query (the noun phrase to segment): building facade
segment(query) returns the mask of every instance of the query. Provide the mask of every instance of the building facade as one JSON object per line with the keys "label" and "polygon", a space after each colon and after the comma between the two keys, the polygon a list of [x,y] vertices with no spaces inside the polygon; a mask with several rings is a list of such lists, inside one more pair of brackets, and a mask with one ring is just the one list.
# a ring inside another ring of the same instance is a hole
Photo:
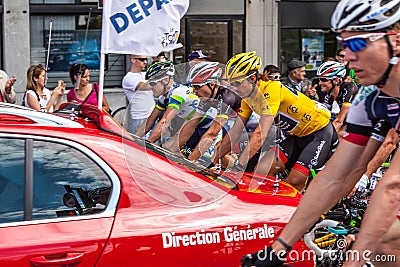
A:
{"label": "building facade", "polygon": [[[335,35],[329,31],[330,15],[338,1],[250,0],[191,0],[188,12],[181,21],[181,32],[179,40],[184,46],[171,54],[175,63],[184,62],[191,50],[203,49],[215,60],[224,63],[233,55],[240,52],[254,50],[262,57],[264,65],[269,64],[278,65],[284,73],[287,62],[294,58],[301,59],[308,62],[307,68],[312,75],[323,57],[334,55],[337,45]],[[49,75],[48,87],[53,89],[59,79],[64,79],[71,88],[67,70],[70,64],[84,62],[92,69],[91,78],[93,83],[98,81],[98,70],[101,30],[101,16],[102,10],[98,8],[98,0],[0,0],[1,31],[0,58],[1,68],[12,74],[16,74],[18,80],[15,85],[20,100],[25,89],[26,71],[30,65],[39,63],[48,65]],[[121,81],[129,67],[126,55],[106,55],[105,92],[113,109],[124,104],[124,97],[121,90]]]}

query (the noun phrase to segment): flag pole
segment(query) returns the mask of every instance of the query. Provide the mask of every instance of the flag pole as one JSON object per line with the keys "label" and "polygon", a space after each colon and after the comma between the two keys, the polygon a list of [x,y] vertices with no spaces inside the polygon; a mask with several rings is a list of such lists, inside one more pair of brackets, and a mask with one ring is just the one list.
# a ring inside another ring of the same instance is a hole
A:
{"label": "flag pole", "polygon": [[[47,50],[46,63],[45,67],[46,71],[46,78],[48,77],[47,70],[48,72],[49,62],[50,52],[51,42],[52,26],[53,22],[51,17],[49,24],[49,31],[48,46]],[[47,84],[47,79],[45,79],[44,84],[45,82],[45,87]]]}
{"label": "flag pole", "polygon": [[99,81],[99,86],[98,103],[98,108],[101,109],[102,109],[103,95],[104,76],[105,62],[105,53],[101,53],[100,56],[100,64]]}

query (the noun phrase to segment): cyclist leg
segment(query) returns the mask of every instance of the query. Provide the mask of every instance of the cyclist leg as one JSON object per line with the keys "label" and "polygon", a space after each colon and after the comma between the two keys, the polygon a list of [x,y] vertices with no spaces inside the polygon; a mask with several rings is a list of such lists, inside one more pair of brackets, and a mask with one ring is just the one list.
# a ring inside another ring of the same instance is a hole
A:
{"label": "cyclist leg", "polygon": [[[277,131],[280,131],[276,126],[272,125],[269,130],[267,136],[264,141],[262,146],[255,156],[249,161],[249,165],[251,162],[254,164],[253,168],[252,168],[254,172],[258,174],[265,175],[269,174],[272,165],[275,160],[274,154],[275,156],[274,149],[273,149],[278,137],[277,136]],[[257,156],[256,160],[252,160],[256,156]],[[274,163],[273,168],[275,165]]]}
{"label": "cyclist leg", "polygon": [[[275,147],[272,149],[274,153],[269,153],[264,156],[273,158],[268,161],[267,167],[270,168],[268,175],[271,176],[275,176],[276,172],[281,172],[287,169],[291,169],[295,163],[295,159],[299,156],[299,150],[298,146],[296,142],[296,136],[288,135],[283,138],[280,138],[279,142],[279,146]],[[277,148],[279,150],[276,152]],[[263,161],[264,163],[264,158]]]}
{"label": "cyclist leg", "polygon": [[297,157],[296,162],[293,167],[287,178],[287,182],[291,184],[295,187],[300,191],[302,191],[306,185],[307,178],[308,178],[310,169],[317,169],[322,167],[332,154],[332,150],[336,147],[337,143],[337,134],[332,124],[330,122],[328,125],[316,132],[307,136],[301,137],[297,137],[297,143],[300,150],[300,155]]}

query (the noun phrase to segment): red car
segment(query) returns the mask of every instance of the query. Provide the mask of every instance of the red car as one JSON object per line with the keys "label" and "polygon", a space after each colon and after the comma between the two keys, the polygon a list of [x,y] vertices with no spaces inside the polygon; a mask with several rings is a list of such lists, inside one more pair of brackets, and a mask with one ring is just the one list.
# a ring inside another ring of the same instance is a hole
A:
{"label": "red car", "polygon": [[[21,107],[0,103],[0,266],[232,266],[239,266],[242,255],[261,249],[273,241],[294,212],[301,196],[294,188],[283,182],[274,188],[274,179],[231,173],[220,174],[210,171],[128,134],[107,114],[90,105],[79,106],[68,104],[59,112],[51,114],[37,112]],[[313,266],[312,257],[301,258],[306,247],[303,242],[298,242],[293,249],[298,259],[287,260],[290,266]]]}

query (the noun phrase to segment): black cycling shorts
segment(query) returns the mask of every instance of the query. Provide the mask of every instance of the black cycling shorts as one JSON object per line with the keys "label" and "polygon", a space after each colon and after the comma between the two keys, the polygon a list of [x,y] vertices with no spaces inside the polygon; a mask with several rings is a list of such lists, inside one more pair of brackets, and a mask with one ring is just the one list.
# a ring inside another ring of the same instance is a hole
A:
{"label": "black cycling shorts", "polygon": [[317,169],[323,167],[326,162],[335,150],[338,143],[338,136],[333,126],[330,122],[328,125],[318,131],[303,137],[287,134],[285,139],[280,142],[280,158],[288,169],[294,168],[307,175],[308,175],[310,169]]}

